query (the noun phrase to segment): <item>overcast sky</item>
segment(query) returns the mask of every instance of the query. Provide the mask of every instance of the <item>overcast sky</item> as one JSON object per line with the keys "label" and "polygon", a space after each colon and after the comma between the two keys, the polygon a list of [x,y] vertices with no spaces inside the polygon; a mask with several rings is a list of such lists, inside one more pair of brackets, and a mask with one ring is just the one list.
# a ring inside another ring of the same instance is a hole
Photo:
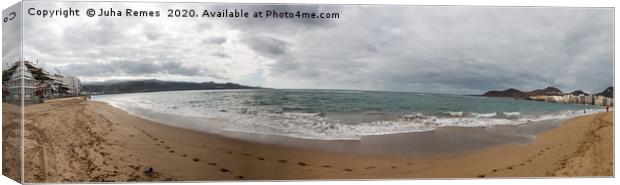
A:
{"label": "overcast sky", "polygon": [[[159,79],[163,80],[231,82],[277,88],[311,88],[410,91],[465,94],[474,94],[512,87],[525,90],[554,86],[568,92],[578,89],[598,92],[613,84],[613,8],[476,7],[456,6],[329,6],[224,5],[192,4],[88,3],[36,2],[41,6],[35,6],[31,2],[24,7],[70,7],[85,9],[89,7],[152,9],[163,10],[161,18],[136,18],[120,17],[49,19],[27,16],[24,25],[24,56],[27,60],[36,61],[50,71],[57,69],[64,74],[76,75],[84,82],[104,81],[114,79]],[[248,11],[267,9],[341,13],[339,19],[241,19],[167,18],[166,8],[187,8],[216,10],[242,8]]]}

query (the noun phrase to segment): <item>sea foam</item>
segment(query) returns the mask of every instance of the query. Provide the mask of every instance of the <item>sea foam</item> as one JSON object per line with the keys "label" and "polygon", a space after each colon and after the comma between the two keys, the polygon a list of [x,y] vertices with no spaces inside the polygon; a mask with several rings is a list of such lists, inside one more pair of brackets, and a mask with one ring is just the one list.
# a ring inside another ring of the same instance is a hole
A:
{"label": "sea foam", "polygon": [[[213,133],[236,132],[283,136],[308,139],[333,140],[357,140],[365,136],[428,131],[447,126],[474,127],[492,127],[498,125],[512,125],[523,124],[546,120],[565,119],[581,115],[585,109],[587,115],[605,110],[597,108],[562,110],[544,114],[534,114],[517,111],[473,111],[461,110],[416,112],[405,109],[364,111],[352,111],[353,117],[363,117],[367,114],[379,114],[383,112],[401,115],[396,117],[376,120],[366,120],[354,122],[339,119],[333,116],[341,113],[335,112],[294,112],[314,110],[306,105],[286,105],[287,101],[277,102],[270,102],[263,99],[256,99],[256,94],[249,94],[242,92],[182,91],[184,92],[167,92],[126,94],[94,96],[93,100],[105,102],[135,115],[176,126]],[[345,98],[353,95],[364,96],[366,92],[350,92],[327,91],[316,94],[318,98],[337,95],[346,94]],[[356,110],[360,106],[370,106],[353,101],[350,106],[352,110]],[[259,94],[263,98],[275,98],[276,96]],[[424,94],[425,98],[432,98],[433,94]],[[464,97],[469,101],[479,101],[481,100]],[[178,117],[190,117],[193,119],[174,119]],[[255,105],[247,105],[255,101]]]}

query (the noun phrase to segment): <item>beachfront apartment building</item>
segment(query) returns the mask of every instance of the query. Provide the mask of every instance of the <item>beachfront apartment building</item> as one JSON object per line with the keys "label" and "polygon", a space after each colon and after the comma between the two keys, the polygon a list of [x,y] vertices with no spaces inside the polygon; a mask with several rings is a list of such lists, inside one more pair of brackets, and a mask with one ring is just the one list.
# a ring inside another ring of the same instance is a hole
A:
{"label": "beachfront apartment building", "polygon": [[586,104],[586,96],[579,96],[579,99],[577,103],[580,104]]}
{"label": "beachfront apartment building", "polygon": [[7,87],[2,87],[8,89],[8,94],[2,96],[6,96],[13,100],[19,100],[21,94],[23,89],[23,95],[25,100],[36,98],[35,91],[35,85],[36,81],[33,76],[31,72],[24,67],[24,65],[19,65],[19,61],[9,68],[15,69],[10,78],[6,83]]}
{"label": "beachfront apartment building", "polygon": [[23,91],[24,100],[28,101],[31,100],[39,100],[42,98],[49,98],[79,95],[81,90],[81,83],[78,77],[72,76],[67,76],[59,74],[51,74],[38,65],[38,64],[27,61],[18,61],[11,65],[5,70],[3,70],[3,100],[18,100],[22,92],[22,86],[24,93]]}
{"label": "beachfront apartment building", "polygon": [[81,82],[78,77],[72,76],[63,76],[62,80],[61,78],[62,83],[64,83],[68,89],[67,88],[67,93],[71,95],[79,95],[81,91]]}
{"label": "beachfront apartment building", "polygon": [[59,74],[54,74],[53,77],[53,89],[56,89],[54,96],[73,95],[79,95],[81,90],[81,84],[80,79],[74,76],[67,76]]}
{"label": "beachfront apartment building", "polygon": [[577,104],[584,104],[600,106],[613,106],[613,98],[611,98],[599,95],[587,95],[581,94],[579,95],[566,94],[562,95],[542,95],[532,96],[528,98],[531,100],[550,102],[558,103]]}
{"label": "beachfront apartment building", "polygon": [[601,96],[595,96],[594,103],[595,105],[606,106],[613,106],[613,99],[607,97]]}

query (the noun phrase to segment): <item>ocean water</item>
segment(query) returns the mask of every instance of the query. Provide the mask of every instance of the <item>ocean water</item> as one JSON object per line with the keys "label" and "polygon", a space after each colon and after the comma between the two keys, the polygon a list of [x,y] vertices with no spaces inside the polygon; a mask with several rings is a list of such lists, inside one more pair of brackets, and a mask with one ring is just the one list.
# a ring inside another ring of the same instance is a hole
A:
{"label": "ocean water", "polygon": [[604,109],[588,105],[582,105],[551,103],[500,98],[406,92],[353,91],[345,90],[286,90],[262,89],[260,90],[209,90],[157,92],[105,95],[93,96],[93,100],[105,102],[135,115],[166,124],[213,133],[238,132],[285,136],[298,138],[328,140],[356,140],[364,136],[427,131],[446,126],[479,127],[492,127],[497,125],[535,124],[537,121],[565,119],[584,114],[604,111]]}

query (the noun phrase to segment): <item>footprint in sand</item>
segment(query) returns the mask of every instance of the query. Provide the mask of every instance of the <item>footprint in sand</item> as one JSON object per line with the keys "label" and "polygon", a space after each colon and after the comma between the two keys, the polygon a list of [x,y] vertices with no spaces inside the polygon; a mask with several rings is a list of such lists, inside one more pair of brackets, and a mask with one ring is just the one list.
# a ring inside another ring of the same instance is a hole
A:
{"label": "footprint in sand", "polygon": [[482,174],[477,176],[479,178],[484,178],[486,176]]}
{"label": "footprint in sand", "polygon": [[220,168],[219,171],[224,173],[229,172],[229,170],[225,168]]}
{"label": "footprint in sand", "polygon": [[508,170],[512,170],[513,168],[513,166],[511,166],[507,167]]}
{"label": "footprint in sand", "polygon": [[209,161],[208,165],[214,166],[218,165],[216,163],[210,162]]}
{"label": "footprint in sand", "polygon": [[354,170],[350,169],[346,168],[348,169],[343,169],[344,171],[351,172]]}
{"label": "footprint in sand", "polygon": [[325,168],[331,168],[333,166],[329,165],[323,165],[320,167]]}
{"label": "footprint in sand", "polygon": [[195,162],[197,162],[201,160],[198,158],[195,158],[191,159]]}
{"label": "footprint in sand", "polygon": [[175,153],[175,151],[173,150],[168,151],[171,153]]}
{"label": "footprint in sand", "polygon": [[232,151],[227,151],[228,154],[232,154]]}
{"label": "footprint in sand", "polygon": [[398,167],[394,166],[391,166],[391,169],[396,169]]}
{"label": "footprint in sand", "polygon": [[493,169],[492,172],[497,172],[499,170],[497,169]]}
{"label": "footprint in sand", "polygon": [[282,163],[287,163],[287,160],[277,160],[277,162]]}
{"label": "footprint in sand", "polygon": [[163,140],[159,142],[161,143],[166,143],[163,141]]}
{"label": "footprint in sand", "polygon": [[183,157],[187,157],[187,155],[185,154],[180,155]]}
{"label": "footprint in sand", "polygon": [[141,167],[140,166],[128,165],[129,167],[135,170],[140,170]]}
{"label": "footprint in sand", "polygon": [[257,157],[258,160],[265,160],[265,159],[261,157]]}
{"label": "footprint in sand", "polygon": [[241,176],[237,176],[238,179],[244,179],[244,176],[240,175]]}
{"label": "footprint in sand", "polygon": [[309,165],[303,162],[298,162],[297,164],[301,166],[306,166]]}

